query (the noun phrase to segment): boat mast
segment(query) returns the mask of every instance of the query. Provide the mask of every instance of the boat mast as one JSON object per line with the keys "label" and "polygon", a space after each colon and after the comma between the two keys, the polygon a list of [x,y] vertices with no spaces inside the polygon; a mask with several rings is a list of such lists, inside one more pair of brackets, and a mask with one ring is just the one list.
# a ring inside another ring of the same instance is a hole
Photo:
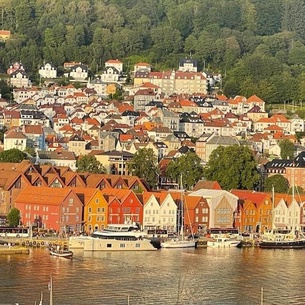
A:
{"label": "boat mast", "polygon": [[273,234],[275,227],[275,214],[274,216],[275,210],[274,212],[275,208],[275,200],[274,185],[272,185],[272,222],[271,233]]}
{"label": "boat mast", "polygon": [[52,276],[50,276],[49,288],[50,292],[50,305],[53,305],[53,287]]}
{"label": "boat mast", "polygon": [[294,202],[295,196],[295,173],[294,168],[295,164],[293,161],[292,176],[292,205],[293,203],[292,210],[292,231],[294,236],[295,234],[295,206]]}
{"label": "boat mast", "polygon": [[181,198],[181,205],[180,203],[181,209],[181,237],[183,241],[184,239],[184,205],[183,190],[182,173],[180,175],[180,182]]}

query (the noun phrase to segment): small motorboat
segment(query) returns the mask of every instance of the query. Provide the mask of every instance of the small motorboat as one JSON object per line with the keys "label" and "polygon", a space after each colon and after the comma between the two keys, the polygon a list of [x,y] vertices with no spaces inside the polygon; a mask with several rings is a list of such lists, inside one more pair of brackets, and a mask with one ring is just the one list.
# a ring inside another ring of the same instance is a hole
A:
{"label": "small motorboat", "polygon": [[69,258],[69,259],[73,257],[73,251],[66,249],[55,248],[51,248],[49,249],[50,255],[64,258]]}

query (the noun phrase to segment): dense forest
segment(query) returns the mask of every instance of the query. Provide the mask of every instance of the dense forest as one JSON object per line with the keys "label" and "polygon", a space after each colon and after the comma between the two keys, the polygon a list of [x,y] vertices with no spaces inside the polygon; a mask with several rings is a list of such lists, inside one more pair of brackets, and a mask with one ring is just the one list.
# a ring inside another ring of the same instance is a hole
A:
{"label": "dense forest", "polygon": [[0,0],[0,18],[1,28],[12,31],[12,39],[0,44],[0,72],[4,72],[12,61],[21,60],[33,81],[37,75],[38,68],[44,61],[52,63],[60,69],[65,61],[79,61],[88,64],[93,74],[99,71],[106,60],[117,58],[124,62],[125,70],[131,69],[134,62],[145,61],[151,63],[156,71],[171,68],[177,68],[179,59],[190,55],[199,61],[200,68],[224,75],[223,90],[227,96],[257,94],[267,102],[274,103],[294,101],[298,102],[305,101],[305,0],[83,0]]}

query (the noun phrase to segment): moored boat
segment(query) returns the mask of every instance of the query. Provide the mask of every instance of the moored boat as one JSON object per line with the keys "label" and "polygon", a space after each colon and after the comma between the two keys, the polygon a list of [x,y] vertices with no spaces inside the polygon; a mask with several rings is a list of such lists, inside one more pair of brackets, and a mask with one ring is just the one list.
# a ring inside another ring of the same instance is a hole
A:
{"label": "moored boat", "polygon": [[218,248],[222,248],[237,247],[241,244],[241,240],[233,239],[223,238],[219,237],[221,238],[217,238],[210,240],[207,241],[207,246],[209,247]]}
{"label": "moored boat", "polygon": [[82,249],[85,251],[144,251],[157,250],[160,246],[160,241],[157,239],[153,239],[151,240],[147,238],[145,232],[141,231],[139,227],[135,224],[113,224],[100,231],[93,232],[91,236],[70,237],[69,242],[69,249]]}
{"label": "moored boat", "polygon": [[50,248],[49,251],[50,255],[64,258],[69,258],[69,259],[73,257],[74,252],[68,249],[62,249],[59,247],[56,248]]}
{"label": "moored boat", "polygon": [[[185,202],[184,193],[182,189],[182,184],[183,186],[182,179],[182,175],[180,176],[181,182],[181,208],[180,206],[181,212],[181,229],[180,227],[181,234],[174,238],[161,242],[161,248],[196,248],[197,246],[197,241],[195,240],[193,232],[190,233],[192,234],[188,237],[190,238],[185,238],[184,233],[184,204]],[[192,226],[191,229],[192,231]]]}
{"label": "moored boat", "polygon": [[305,239],[288,238],[288,239],[279,238],[275,238],[272,240],[264,240],[259,243],[259,247],[265,249],[304,249],[305,247]]}
{"label": "moored boat", "polygon": [[84,240],[84,246],[83,250],[86,251],[151,251],[159,249],[151,240],[143,238],[130,238],[126,239],[110,238],[104,239],[106,238],[99,238],[91,237]]}
{"label": "moored boat", "polygon": [[[292,217],[291,229],[275,229],[274,218],[274,189],[273,187],[272,196],[272,227],[271,231],[264,234],[262,239],[259,243],[259,247],[265,249],[301,249],[305,248],[305,236],[297,229],[295,217]],[[297,214],[296,213],[295,205],[298,205],[295,201],[294,191],[295,189],[294,185],[292,185],[292,200],[291,204],[293,205],[292,214],[293,215]],[[293,177],[293,183],[294,181],[294,175]]]}
{"label": "moored boat", "polygon": [[161,243],[161,247],[164,248],[196,248],[197,246],[197,242],[194,240],[184,240],[177,238],[175,239],[169,240]]}

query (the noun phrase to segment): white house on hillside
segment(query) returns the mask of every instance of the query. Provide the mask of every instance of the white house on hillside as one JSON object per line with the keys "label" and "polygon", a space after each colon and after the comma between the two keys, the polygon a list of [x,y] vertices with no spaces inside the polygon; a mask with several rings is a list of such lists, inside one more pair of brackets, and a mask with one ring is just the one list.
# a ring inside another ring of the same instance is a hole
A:
{"label": "white house on hillside", "polygon": [[55,67],[48,63],[47,63],[40,67],[39,71],[39,75],[43,78],[56,78],[57,76],[57,71]]}

